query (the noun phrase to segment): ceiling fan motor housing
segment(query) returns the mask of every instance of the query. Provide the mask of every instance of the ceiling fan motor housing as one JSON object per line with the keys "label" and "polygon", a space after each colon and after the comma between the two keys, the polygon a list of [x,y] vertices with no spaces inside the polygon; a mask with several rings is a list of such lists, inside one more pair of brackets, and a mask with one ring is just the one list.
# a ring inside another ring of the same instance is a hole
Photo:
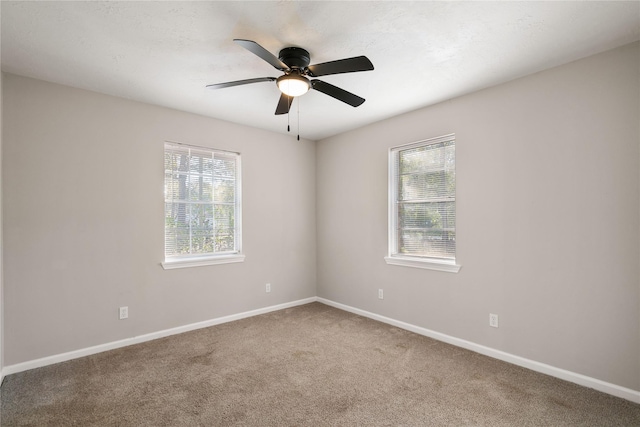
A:
{"label": "ceiling fan motor housing", "polygon": [[310,56],[308,51],[302,48],[294,47],[288,47],[283,49],[279,53],[279,59],[290,68],[304,69],[309,65],[310,61]]}

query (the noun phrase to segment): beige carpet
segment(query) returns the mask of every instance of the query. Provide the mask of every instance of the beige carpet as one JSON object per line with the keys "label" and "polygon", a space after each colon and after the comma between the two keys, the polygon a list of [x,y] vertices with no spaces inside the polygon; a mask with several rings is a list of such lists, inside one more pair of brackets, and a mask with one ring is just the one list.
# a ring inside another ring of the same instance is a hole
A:
{"label": "beige carpet", "polygon": [[202,426],[225,425],[266,426],[640,426],[640,405],[521,368],[318,303],[314,303],[107,352],[8,376],[1,390],[1,425],[66,426]]}

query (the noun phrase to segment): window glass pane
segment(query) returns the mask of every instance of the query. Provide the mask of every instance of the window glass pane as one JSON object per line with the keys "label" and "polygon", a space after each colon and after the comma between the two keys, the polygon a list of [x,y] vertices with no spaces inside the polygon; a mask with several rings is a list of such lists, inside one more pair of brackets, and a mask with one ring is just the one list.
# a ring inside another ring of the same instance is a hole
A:
{"label": "window glass pane", "polygon": [[189,205],[181,203],[165,203],[165,256],[189,253],[190,249],[189,234],[189,219],[190,213]]}
{"label": "window glass pane", "polygon": [[165,174],[165,200],[186,200],[187,190],[187,184],[188,176],[184,174],[167,172]]}
{"label": "window glass pane", "polygon": [[190,218],[191,222],[191,237],[192,235],[191,249],[193,253],[202,253],[213,252],[214,225],[213,214],[213,209],[211,205],[197,204],[191,204],[191,214]]}
{"label": "window glass pane", "polygon": [[455,197],[455,171],[442,169],[438,171],[431,171],[423,173],[418,172],[402,175],[399,178],[400,191],[399,192],[399,200],[450,198]]}
{"label": "window glass pane", "polygon": [[213,153],[209,152],[199,151],[191,149],[190,153],[189,172],[196,174],[205,174],[212,175]]}
{"label": "window glass pane", "polygon": [[234,206],[226,204],[214,204],[214,219],[216,224],[216,228],[221,229],[233,229],[234,227],[235,216],[234,213]]}
{"label": "window glass pane", "polygon": [[214,181],[214,201],[216,202],[233,203],[235,199],[235,181],[227,179],[216,178]]}
{"label": "window glass pane", "polygon": [[404,255],[451,259],[455,259],[455,231],[429,230],[402,230],[399,235],[399,241],[398,243],[399,253]]}
{"label": "window glass pane", "polygon": [[442,169],[445,165],[447,156],[443,148],[449,144],[444,143],[438,143],[405,150],[399,152],[400,167],[400,174],[416,173],[417,172],[421,173],[429,171]]}
{"label": "window glass pane", "polygon": [[192,201],[212,201],[213,181],[213,176],[199,176],[189,175],[189,199]]}
{"label": "window glass pane", "polygon": [[447,202],[441,202],[431,203],[427,202],[417,203],[403,203],[399,204],[398,223],[401,228],[417,228],[440,229],[451,229],[455,228],[455,202],[451,201]]}
{"label": "window glass pane", "polygon": [[235,178],[236,169],[235,160],[231,158],[224,156],[216,156],[213,160],[215,175],[219,177],[231,178],[231,179]]}
{"label": "window glass pane", "polygon": [[216,235],[215,240],[215,250],[218,252],[229,252],[234,250],[234,233],[233,229],[219,228]]}

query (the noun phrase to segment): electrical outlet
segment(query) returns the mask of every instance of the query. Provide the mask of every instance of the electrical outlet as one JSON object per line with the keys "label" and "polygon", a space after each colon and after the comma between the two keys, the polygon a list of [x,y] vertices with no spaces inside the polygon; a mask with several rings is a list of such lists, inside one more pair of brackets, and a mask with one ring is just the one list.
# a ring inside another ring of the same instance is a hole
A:
{"label": "electrical outlet", "polygon": [[490,314],[489,319],[489,324],[491,327],[498,328],[499,323],[498,320],[498,315],[496,314]]}
{"label": "electrical outlet", "polygon": [[119,318],[120,320],[129,318],[128,317],[128,307],[126,306],[119,308]]}
{"label": "electrical outlet", "polygon": [[271,285],[272,284],[268,283],[266,285],[266,292],[269,293],[271,292]]}
{"label": "electrical outlet", "polygon": [[379,299],[383,299],[383,289],[379,289],[378,292],[378,297]]}

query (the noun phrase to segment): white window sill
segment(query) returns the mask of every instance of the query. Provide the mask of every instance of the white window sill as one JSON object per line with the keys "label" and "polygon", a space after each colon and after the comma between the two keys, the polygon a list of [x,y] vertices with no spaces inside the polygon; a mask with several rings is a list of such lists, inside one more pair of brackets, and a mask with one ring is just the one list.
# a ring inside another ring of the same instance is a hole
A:
{"label": "white window sill", "polygon": [[245,255],[239,254],[232,254],[228,255],[224,255],[212,257],[178,259],[167,261],[161,263],[164,270],[172,269],[194,267],[213,265],[232,263],[243,262],[245,258]]}
{"label": "white window sill", "polygon": [[432,259],[424,259],[392,256],[386,256],[385,260],[387,264],[394,265],[418,268],[449,272],[458,273],[462,266],[457,264],[454,262],[441,261]]}

